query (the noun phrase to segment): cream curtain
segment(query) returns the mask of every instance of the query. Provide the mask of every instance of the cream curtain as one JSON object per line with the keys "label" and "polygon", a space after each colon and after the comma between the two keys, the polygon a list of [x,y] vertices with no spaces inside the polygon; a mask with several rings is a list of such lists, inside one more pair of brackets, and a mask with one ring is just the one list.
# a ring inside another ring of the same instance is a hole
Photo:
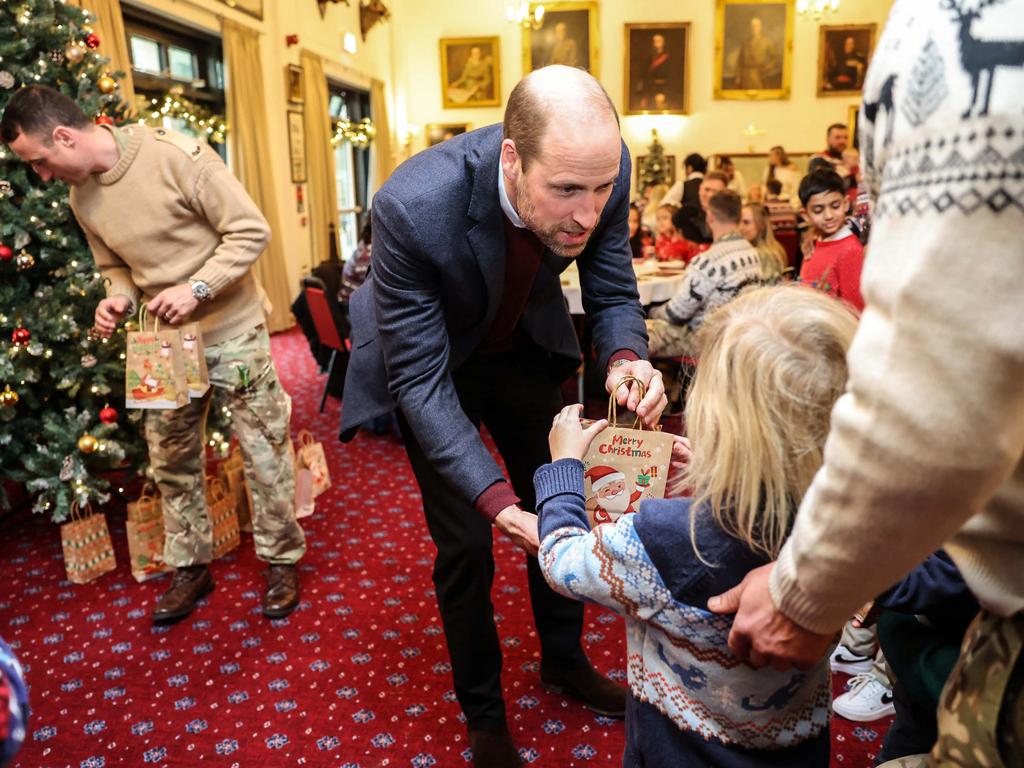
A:
{"label": "cream curtain", "polygon": [[393,161],[384,82],[373,78],[371,82],[371,114],[376,128],[376,132],[371,147],[372,161],[370,171],[372,175],[369,181],[369,191],[371,201],[373,195],[387,179],[393,169]]}
{"label": "cream curtain", "polygon": [[312,267],[330,258],[331,247],[330,238],[333,230],[337,247],[338,209],[334,154],[330,141],[331,136],[328,100],[328,88],[321,57],[304,49],[300,55],[303,73],[305,146],[307,155],[308,190],[307,202],[311,229]]}
{"label": "cream curtain", "polygon": [[92,24],[93,31],[100,37],[100,44],[96,52],[110,59],[109,71],[123,71],[126,75],[120,82],[120,92],[130,112],[135,113],[135,98],[131,62],[121,9],[119,0],[69,0],[74,4],[92,13],[94,17]]}
{"label": "cream curtain", "polygon": [[227,79],[227,105],[230,149],[236,174],[268,221],[272,234],[269,246],[253,268],[254,275],[274,306],[267,318],[270,332],[282,331],[294,324],[289,309],[291,299],[276,198],[270,151],[265,126],[266,112],[258,32],[225,18],[222,23]]}

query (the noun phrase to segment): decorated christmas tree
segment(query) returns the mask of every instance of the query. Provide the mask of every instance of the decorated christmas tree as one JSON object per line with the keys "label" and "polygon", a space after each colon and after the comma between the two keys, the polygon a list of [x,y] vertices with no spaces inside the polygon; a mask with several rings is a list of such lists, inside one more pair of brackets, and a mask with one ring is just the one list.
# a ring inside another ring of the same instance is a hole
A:
{"label": "decorated christmas tree", "polygon": [[641,191],[652,185],[667,184],[669,170],[664,153],[664,149],[658,138],[656,129],[652,129],[652,142],[648,149],[647,155],[643,157],[639,173],[639,187]]}
{"label": "decorated christmas tree", "polygon": [[[136,467],[146,453],[135,413],[131,419],[124,414],[124,328],[107,341],[90,333],[95,308],[105,292],[89,249],[69,207],[67,186],[60,182],[45,183],[7,147],[0,144],[0,478],[22,483],[34,498],[33,509],[59,520],[66,518],[72,501],[101,505],[109,499],[112,472]],[[25,85],[46,85],[67,94],[98,122],[122,121],[124,115],[116,79],[123,73],[109,72],[101,41],[90,27],[90,13],[56,0],[4,0],[0,8],[0,113],[17,89]]]}

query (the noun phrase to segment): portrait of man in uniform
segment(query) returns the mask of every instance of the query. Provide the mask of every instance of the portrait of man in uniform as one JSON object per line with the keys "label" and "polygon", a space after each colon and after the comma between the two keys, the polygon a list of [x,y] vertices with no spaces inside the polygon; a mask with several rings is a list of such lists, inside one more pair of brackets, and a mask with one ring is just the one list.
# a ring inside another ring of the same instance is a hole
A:
{"label": "portrait of man in uniform", "polygon": [[626,24],[626,91],[624,100],[626,114],[652,112],[675,114],[683,114],[687,112],[686,83],[688,71],[687,54],[689,23],[664,23],[660,24]]}

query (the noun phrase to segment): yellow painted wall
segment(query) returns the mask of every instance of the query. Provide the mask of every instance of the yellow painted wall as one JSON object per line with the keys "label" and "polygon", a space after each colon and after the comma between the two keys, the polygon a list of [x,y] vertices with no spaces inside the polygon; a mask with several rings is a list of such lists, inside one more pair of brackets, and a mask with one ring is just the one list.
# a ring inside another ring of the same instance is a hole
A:
{"label": "yellow painted wall", "polygon": [[[264,21],[258,21],[215,0],[122,0],[158,12],[194,26],[220,33],[220,14],[252,26],[262,32],[263,73],[267,91],[267,133],[274,154],[269,159],[279,188],[280,230],[274,234],[285,241],[292,289],[310,266],[309,230],[296,210],[295,187],[290,181],[286,123],[285,64],[298,64],[300,48],[306,47],[324,57],[327,76],[368,90],[371,77],[388,83],[389,127],[396,162],[426,146],[425,127],[431,123],[468,123],[474,128],[501,121],[502,107],[444,109],[441,96],[440,37],[500,36],[502,102],[522,74],[522,32],[503,18],[507,0],[385,0],[393,16],[370,31],[365,43],[359,35],[359,0],[329,5],[322,20],[315,0],[264,0]],[[714,153],[766,152],[771,145],[781,144],[794,153],[822,149],[825,129],[831,122],[845,122],[853,97],[816,97],[819,22],[799,16],[795,21],[791,95],[789,100],[748,102],[712,99],[715,0],[604,0],[599,3],[600,78],[621,111],[624,82],[624,23],[691,21],[689,114],[685,116],[622,116],[623,135],[633,154],[646,154],[651,128],[657,128],[667,153],[680,159],[689,152]],[[893,0],[842,0],[840,11],[826,20],[830,24],[877,23],[880,31]],[[359,48],[353,56],[342,49],[344,32],[355,32]],[[299,34],[299,46],[286,47],[285,35]],[[743,130],[752,123],[762,133],[748,137]]]}

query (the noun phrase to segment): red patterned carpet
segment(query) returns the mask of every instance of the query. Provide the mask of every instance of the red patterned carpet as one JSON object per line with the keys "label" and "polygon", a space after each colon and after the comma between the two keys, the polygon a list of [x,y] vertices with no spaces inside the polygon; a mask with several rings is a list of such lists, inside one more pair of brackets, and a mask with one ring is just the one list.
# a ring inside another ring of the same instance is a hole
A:
{"label": "red patterned carpet", "polygon": [[[0,546],[0,631],[26,666],[33,707],[28,739],[16,765],[26,768],[128,766],[332,766],[349,768],[467,766],[466,732],[451,687],[447,656],[430,578],[434,550],[422,522],[419,495],[399,443],[392,437],[362,436],[345,447],[336,441],[339,405],[331,400],[324,415],[316,412],[322,385],[302,335],[293,332],[273,338],[274,352],[283,381],[295,399],[294,429],[308,428],[325,444],[335,486],[319,499],[315,517],[303,521],[310,549],[302,564],[304,603],[289,619],[268,622],[261,615],[262,570],[244,533],[241,548],[212,566],[218,587],[190,617],[173,627],[152,627],[148,612],[166,581],[135,584],[126,565],[123,509],[107,515],[120,563],[118,570],[82,587],[65,581],[57,529],[39,517],[4,531]],[[530,615],[523,558],[502,538],[494,545],[498,567],[494,596],[505,657],[504,682],[511,728],[527,764],[546,767],[619,765],[623,739],[622,723],[594,715],[538,686],[539,649]],[[584,644],[598,669],[623,679],[624,635],[621,620],[607,611],[588,608]],[[832,766],[869,767],[887,723],[859,726],[836,720]]]}

